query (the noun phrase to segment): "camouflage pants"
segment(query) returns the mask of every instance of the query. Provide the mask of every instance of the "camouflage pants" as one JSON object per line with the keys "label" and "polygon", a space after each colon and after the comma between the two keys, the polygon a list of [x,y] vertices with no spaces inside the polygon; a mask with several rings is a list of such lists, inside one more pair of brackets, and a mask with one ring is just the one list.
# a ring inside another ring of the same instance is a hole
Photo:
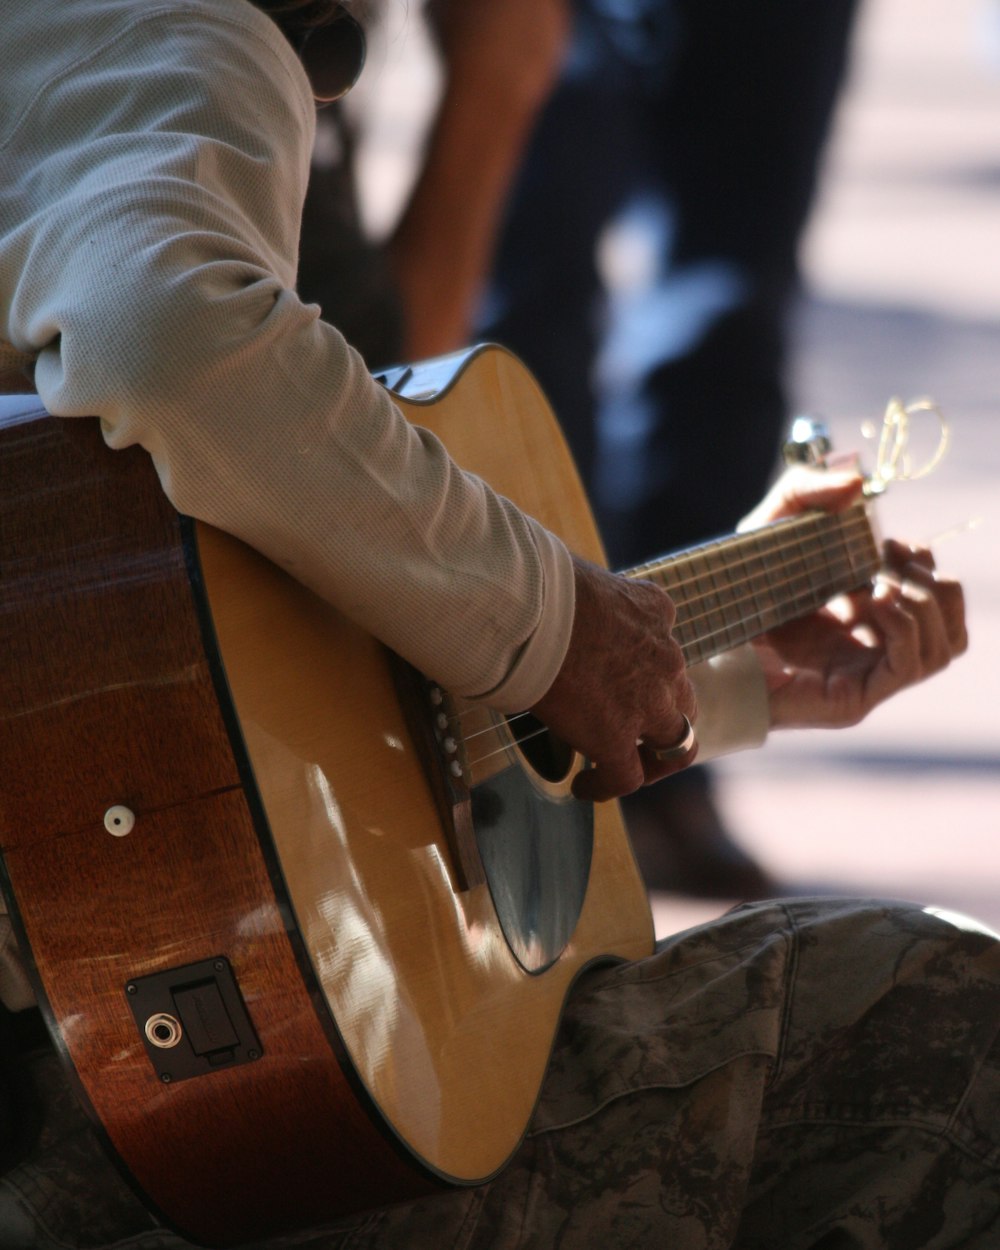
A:
{"label": "camouflage pants", "polygon": [[[435,1250],[627,1248],[778,1250],[997,1249],[1000,1239],[1000,944],[977,927],[905,904],[830,900],[751,905],[668,941],[648,961],[586,975],[569,1004],[532,1129],[510,1168],[489,1185],[351,1218],[323,1232],[271,1243],[271,1250]],[[103,1158],[47,1055],[35,1061],[47,1102],[46,1130],[35,1154],[0,1181],[1,1250],[180,1250],[188,1244],[154,1226]]]}

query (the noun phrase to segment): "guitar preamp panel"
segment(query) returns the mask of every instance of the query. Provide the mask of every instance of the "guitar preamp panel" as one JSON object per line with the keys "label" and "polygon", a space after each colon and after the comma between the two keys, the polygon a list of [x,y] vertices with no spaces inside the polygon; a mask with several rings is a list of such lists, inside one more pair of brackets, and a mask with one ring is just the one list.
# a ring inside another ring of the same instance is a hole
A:
{"label": "guitar preamp panel", "polygon": [[148,1055],[161,1082],[168,1084],[258,1060],[263,1052],[228,959],[220,956],[127,981],[125,994]]}

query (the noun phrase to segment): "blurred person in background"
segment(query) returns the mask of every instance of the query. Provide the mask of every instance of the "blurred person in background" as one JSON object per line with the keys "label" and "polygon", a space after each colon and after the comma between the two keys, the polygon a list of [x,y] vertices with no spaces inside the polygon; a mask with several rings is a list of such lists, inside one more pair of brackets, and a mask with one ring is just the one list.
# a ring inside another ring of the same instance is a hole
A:
{"label": "blurred person in background", "polygon": [[[770,480],[789,414],[784,375],[788,321],[799,286],[797,252],[815,192],[823,149],[846,68],[857,0],[767,0],[575,0],[572,40],[558,82],[538,120],[507,213],[476,335],[510,346],[537,375],[563,426],[590,495],[612,568],[624,568],[732,529]],[[716,808],[708,769],[696,768],[624,801],[630,831],[648,885],[697,895],[747,899],[779,893],[779,885],[731,836]]]}
{"label": "blurred person in background", "polygon": [[[468,344],[475,312],[489,270],[504,209],[534,123],[557,78],[570,30],[570,0],[430,0],[423,11],[444,82],[427,135],[422,137],[415,179],[389,238],[374,239],[364,225],[358,176],[358,153],[366,123],[339,103],[320,110],[300,243],[299,287],[304,299],[316,301],[373,368],[428,358]],[[366,24],[385,22],[385,6],[373,0],[362,9]]]}
{"label": "blurred person in background", "polygon": [[[321,112],[303,224],[299,283],[304,298],[317,301],[373,368],[448,352],[478,337],[506,344],[534,370],[563,426],[590,494],[612,566],[622,568],[732,528],[769,482],[788,412],[784,375],[788,321],[798,288],[797,251],[815,191],[821,155],[846,65],[857,0],[835,0],[818,8],[801,0],[779,0],[760,9],[727,0],[540,0],[497,5],[436,0],[425,11],[443,66],[444,88],[405,207],[389,239],[373,241],[362,224],[356,176],[357,133],[350,117],[338,106]],[[723,898],[756,898],[780,892],[780,885],[733,839],[719,814],[707,768],[697,768],[625,803],[630,831],[649,886]]]}

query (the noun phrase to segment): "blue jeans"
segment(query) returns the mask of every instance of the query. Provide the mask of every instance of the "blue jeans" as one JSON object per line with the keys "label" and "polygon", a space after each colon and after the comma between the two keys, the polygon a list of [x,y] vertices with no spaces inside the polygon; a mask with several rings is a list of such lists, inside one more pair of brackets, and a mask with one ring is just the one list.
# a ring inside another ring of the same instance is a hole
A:
{"label": "blue jeans", "polygon": [[847,58],[855,0],[579,0],[573,46],[560,83],[538,124],[503,229],[478,335],[510,346],[534,370],[560,419],[592,498],[612,566],[623,567],[731,529],[761,495],[774,468],[786,411],[784,372],[787,316],[797,289],[797,248],[813,197],[820,158]]}

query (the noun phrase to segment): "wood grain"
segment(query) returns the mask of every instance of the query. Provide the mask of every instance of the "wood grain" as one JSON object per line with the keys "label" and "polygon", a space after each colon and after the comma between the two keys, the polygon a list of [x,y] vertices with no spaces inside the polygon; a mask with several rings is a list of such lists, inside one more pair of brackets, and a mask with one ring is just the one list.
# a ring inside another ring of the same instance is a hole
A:
{"label": "wood grain", "polygon": [[[426,1190],[427,1182],[370,1119],[334,1053],[287,932],[288,906],[275,896],[202,650],[176,515],[163,497],[148,459],[139,451],[111,455],[101,443],[96,422],[44,419],[0,433],[5,489],[0,516],[0,555],[3,561],[2,642],[9,695],[0,727],[3,863],[38,974],[45,1009],[88,1105],[147,1199],[190,1237],[219,1245],[320,1222],[336,1211]],[[229,958],[265,1054],[254,1064],[167,1086],[158,1082],[126,1003],[125,983],[133,977],[222,954]],[[111,837],[102,815],[115,802],[134,809],[137,825],[128,837]]]}

